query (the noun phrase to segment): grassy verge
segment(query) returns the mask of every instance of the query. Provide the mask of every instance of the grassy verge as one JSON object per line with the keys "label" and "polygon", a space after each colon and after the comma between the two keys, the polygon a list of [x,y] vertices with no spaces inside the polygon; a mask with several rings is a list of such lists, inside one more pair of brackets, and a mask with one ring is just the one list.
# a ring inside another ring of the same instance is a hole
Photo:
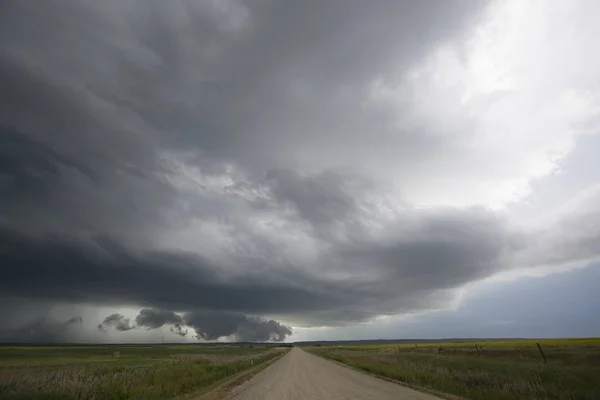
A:
{"label": "grassy verge", "polygon": [[226,398],[234,388],[242,384],[246,381],[251,379],[277,361],[287,353],[290,349],[282,349],[276,356],[254,367],[234,375],[227,379],[218,382],[193,394],[176,398],[176,400],[188,400],[192,399],[197,400],[218,400]]}
{"label": "grassy verge", "polygon": [[524,344],[514,347],[507,347],[486,343],[486,347],[475,350],[473,346],[465,347],[451,346],[423,348],[390,346],[369,347],[315,348],[309,350],[320,355],[368,372],[407,383],[413,386],[421,387],[476,400],[499,400],[518,399],[529,400],[544,399],[567,400],[600,400],[600,348],[593,345],[562,344],[554,347],[547,343],[543,344],[548,361],[544,364],[538,349]]}
{"label": "grassy verge", "polygon": [[227,348],[178,346],[171,348],[164,346],[130,347],[119,349],[112,347],[29,349],[20,348],[0,349],[0,399],[104,399],[125,400],[170,398],[194,392],[278,356],[282,352],[264,347],[244,348]]}

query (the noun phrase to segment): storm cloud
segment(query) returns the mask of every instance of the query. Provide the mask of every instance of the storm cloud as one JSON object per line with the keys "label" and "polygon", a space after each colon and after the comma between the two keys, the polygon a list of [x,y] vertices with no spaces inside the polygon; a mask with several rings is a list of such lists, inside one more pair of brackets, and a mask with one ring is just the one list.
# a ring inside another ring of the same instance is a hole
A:
{"label": "storm cloud", "polygon": [[182,320],[180,316],[172,311],[165,310],[145,309],[141,309],[135,320],[137,326],[144,327],[148,329],[155,329],[161,327],[166,324],[181,324]]}
{"label": "storm cloud", "polygon": [[188,330],[184,328],[181,324],[176,324],[172,326],[171,325],[170,330],[171,332],[179,336],[183,337],[187,336],[188,332]]}
{"label": "storm cloud", "polygon": [[210,340],[214,340],[221,337],[234,336],[237,341],[283,341],[287,336],[292,334],[291,329],[273,320],[268,320],[258,317],[248,317],[240,314],[232,313],[206,312],[204,311],[187,312],[184,316],[185,324],[193,328],[198,339]]}
{"label": "storm cloud", "polygon": [[[457,303],[460,288],[500,274],[567,269],[600,259],[599,177],[590,173],[578,194],[561,195],[559,205],[524,219],[514,213],[515,206],[525,203],[538,182],[554,178],[583,138],[598,134],[598,74],[596,5],[577,1],[537,7],[514,0],[456,0],[431,3],[396,1],[213,2],[200,0],[77,3],[53,0],[37,3],[10,0],[3,2],[0,27],[0,293],[27,311],[35,304],[82,306],[95,316],[93,333],[102,336],[165,333],[183,338],[282,341],[293,335],[292,327],[349,326],[381,316],[445,309]],[[14,332],[42,332],[25,338],[54,337],[43,314],[9,322]],[[84,326],[69,310],[56,326]],[[0,310],[7,321],[11,307]]]}
{"label": "storm cloud", "polygon": [[103,332],[107,328],[113,328],[118,331],[122,332],[131,330],[136,328],[135,325],[132,325],[129,319],[120,314],[115,313],[108,316],[96,327]]}
{"label": "storm cloud", "polygon": [[247,316],[240,313],[230,312],[198,310],[187,312],[181,315],[172,311],[161,309],[141,309],[135,320],[137,326],[132,326],[122,315],[114,314],[106,318],[100,326],[114,326],[118,330],[127,330],[136,328],[157,329],[170,324],[169,331],[184,338],[188,333],[188,327],[194,329],[196,339],[210,341],[230,337],[238,341],[257,341],[261,342],[270,341],[282,341],[293,333],[291,328],[276,321],[253,316]]}
{"label": "storm cloud", "polygon": [[[25,234],[5,229],[0,231],[3,246],[0,256],[5,265],[14,266],[6,271],[7,280],[0,284],[3,293],[59,301],[85,301],[100,304],[149,304],[163,309],[195,310],[202,308],[218,311],[256,314],[283,315],[299,320],[305,317],[317,323],[332,323],[368,319],[375,315],[442,306],[448,299],[436,293],[488,275],[502,269],[505,255],[515,247],[510,231],[503,221],[486,212],[474,210],[469,212],[425,213],[419,218],[407,219],[407,226],[397,227],[393,240],[338,245],[320,256],[321,270],[314,270],[308,265],[240,257],[224,266],[193,253],[166,251],[142,251],[118,245],[107,237],[76,238],[67,236]],[[169,323],[180,323],[178,316],[168,311],[144,309],[136,318],[137,325],[153,328]],[[47,265],[60,265],[60,269],[48,269]],[[32,274],[39,278],[31,281]]]}
{"label": "storm cloud", "polygon": [[79,316],[75,316],[65,321],[58,321],[48,317],[40,317],[21,325],[17,328],[12,328],[5,326],[0,331],[0,341],[5,342],[12,342],[16,343],[23,342],[48,343],[64,343],[69,342],[77,338],[78,331],[83,323],[83,318]]}

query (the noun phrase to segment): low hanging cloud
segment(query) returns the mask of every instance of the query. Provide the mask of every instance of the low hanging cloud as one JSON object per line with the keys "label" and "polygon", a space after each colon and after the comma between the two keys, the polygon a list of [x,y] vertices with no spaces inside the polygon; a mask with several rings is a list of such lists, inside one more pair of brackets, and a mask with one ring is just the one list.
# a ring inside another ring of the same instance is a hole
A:
{"label": "low hanging cloud", "polygon": [[225,337],[230,337],[238,341],[282,341],[292,334],[292,329],[276,321],[258,317],[251,317],[238,313],[231,312],[199,311],[191,311],[180,315],[172,311],[153,309],[141,309],[136,319],[136,323],[139,328],[156,329],[171,324],[170,331],[180,336],[186,336],[188,331],[185,327],[192,328],[196,333],[195,338],[202,340],[215,340]]}
{"label": "low hanging cloud", "polygon": [[293,332],[291,327],[283,325],[275,320],[269,320],[258,317],[246,317],[246,320],[239,324],[237,330],[234,334],[237,340],[244,341],[269,341],[282,342],[289,336],[291,336]]}
{"label": "low hanging cloud", "polygon": [[[280,315],[300,321],[305,319],[313,324],[329,324],[369,319],[375,315],[441,306],[445,300],[430,295],[440,290],[450,289],[500,270],[504,254],[512,245],[510,232],[503,222],[492,215],[478,211],[458,212],[450,210],[440,215],[426,213],[384,240],[340,244],[321,254],[319,261],[323,266],[318,273],[302,265],[240,257],[228,266],[229,273],[223,274],[219,263],[191,253],[167,251],[141,252],[102,238],[76,238],[19,234],[13,231],[0,230],[0,236],[7,245],[2,255],[6,265],[15,266],[7,271],[11,285],[0,283],[0,287],[8,294],[67,301],[79,298],[102,304],[106,299],[125,304],[146,303],[160,309],[196,310],[201,309],[257,315]],[[178,317],[168,312],[145,311],[138,316],[139,324],[150,328],[166,323],[179,323]],[[50,273],[45,266],[50,262],[62,266]],[[347,279],[339,280],[334,277],[344,273]],[[40,278],[33,281],[28,278],[35,273]],[[444,248],[444,253],[438,256],[435,250]],[[278,273],[265,273],[265,267]]]}
{"label": "low hanging cloud", "polygon": [[[506,270],[517,262],[517,267],[536,266],[536,258],[547,264],[556,259],[562,264],[567,259],[578,261],[578,248],[588,260],[600,255],[600,248],[594,246],[596,233],[588,230],[569,239],[569,251],[560,258],[549,258],[558,248],[543,250],[537,238],[543,234],[545,244],[561,241],[561,231],[546,227],[543,232],[514,229],[503,219],[486,210],[447,210],[408,212],[401,218],[402,224],[377,233],[376,239],[358,217],[352,225],[364,229],[362,241],[335,242],[319,255],[320,270],[314,271],[307,265],[244,257],[231,260],[225,269],[217,262],[189,252],[175,251],[143,251],[119,244],[107,237],[78,237],[26,234],[5,228],[0,230],[0,259],[5,267],[5,280],[0,282],[0,289],[7,295],[54,301],[85,301],[98,304],[150,304],[155,308],[143,310],[136,319],[138,326],[153,329],[163,324],[189,324],[185,317],[167,310],[211,310],[221,313],[240,313],[244,315],[276,315],[300,325],[336,325],[371,319],[376,316],[410,311],[443,308],[453,299],[452,290],[465,284]],[[133,324],[114,314],[101,326],[124,330],[132,329]],[[578,221],[585,212],[595,216],[597,206],[587,203],[578,210]],[[228,316],[214,321],[232,326],[244,318]],[[211,338],[221,332],[209,324],[210,328],[197,334]],[[568,217],[562,216],[556,223],[568,224]],[[48,264],[61,266],[51,271],[46,268]],[[199,313],[198,322],[209,316]],[[226,328],[228,335],[236,331],[232,328]],[[581,239],[581,245],[575,244],[575,238]]]}
{"label": "low hanging cloud", "polygon": [[183,318],[186,325],[194,329],[197,339],[210,340],[215,340],[222,337],[232,336],[238,341],[274,341],[279,342],[285,340],[286,337],[292,334],[292,329],[279,323],[279,322],[258,317],[250,317],[237,313],[229,313],[205,311],[193,311],[185,314]]}
{"label": "low hanging cloud", "polygon": [[137,328],[131,324],[130,319],[126,318],[120,314],[116,313],[108,316],[97,326],[98,330],[104,331],[108,328],[112,328],[118,331],[122,332],[131,330]]}
{"label": "low hanging cloud", "polygon": [[188,332],[188,330],[184,328],[181,324],[176,324],[172,326],[171,325],[170,330],[171,332],[179,336],[183,337],[187,336]]}
{"label": "low hanging cloud", "polygon": [[137,326],[142,327],[149,329],[155,329],[161,327],[166,324],[181,324],[182,318],[177,314],[171,311],[165,310],[150,309],[146,308],[141,310],[135,320]]}
{"label": "low hanging cloud", "polygon": [[16,328],[10,328],[4,327],[0,329],[0,342],[26,342],[49,343],[66,343],[78,338],[79,331],[84,319],[80,316],[75,316],[65,321],[59,321],[46,317],[40,317],[26,323]]}

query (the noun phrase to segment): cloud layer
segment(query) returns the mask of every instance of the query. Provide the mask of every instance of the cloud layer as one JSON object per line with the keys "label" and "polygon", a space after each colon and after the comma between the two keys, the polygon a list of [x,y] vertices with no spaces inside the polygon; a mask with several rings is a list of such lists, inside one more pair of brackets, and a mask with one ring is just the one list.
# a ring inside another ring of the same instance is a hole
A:
{"label": "cloud layer", "polygon": [[[215,262],[191,253],[168,251],[140,251],[119,245],[105,237],[89,239],[47,235],[28,235],[9,230],[0,232],[3,244],[2,262],[13,267],[5,271],[7,278],[0,286],[4,294],[62,301],[85,301],[100,304],[148,304],[169,309],[192,310],[203,308],[228,312],[237,311],[256,314],[287,315],[298,320],[305,318],[316,323],[336,323],[370,318],[379,314],[442,306],[449,299],[443,292],[502,269],[504,253],[512,249],[511,237],[502,222],[489,213],[476,211],[426,214],[418,218],[412,213],[412,224],[396,229],[393,240],[364,241],[350,245],[346,242],[322,251],[319,257],[320,270],[314,270],[310,264],[294,264],[290,261],[260,260],[251,256],[241,257],[224,267]],[[153,323],[180,322],[175,316],[167,314],[140,314],[138,323],[151,327]],[[48,265],[61,265],[49,269]]]}
{"label": "cloud layer", "polygon": [[99,330],[103,331],[107,328],[113,328],[119,331],[123,332],[135,329],[135,326],[131,324],[130,320],[122,315],[117,313],[108,316],[97,326]]}
{"label": "cloud layer", "polygon": [[166,325],[170,325],[170,332],[182,337],[187,336],[190,327],[195,333],[194,337],[199,340],[212,341],[223,338],[239,341],[249,341],[262,342],[271,341],[280,342],[293,333],[291,328],[283,325],[276,321],[257,317],[249,317],[239,313],[201,310],[188,312],[181,315],[169,310],[144,308],[139,313],[135,319],[135,325],[121,314],[112,314],[108,316],[98,325],[98,329],[104,332],[106,328],[112,328],[121,332],[136,329],[145,329],[149,330],[161,328]]}
{"label": "cloud layer", "polygon": [[[593,53],[600,32],[592,17],[599,7],[586,1],[552,2],[546,8],[513,0],[487,2],[458,0],[425,5],[416,2],[386,1],[372,4],[361,1],[253,2],[188,0],[137,2],[106,1],[96,4],[72,4],[51,0],[35,5],[7,0],[0,16],[0,272],[0,293],[25,310],[33,301],[114,309],[98,326],[107,336],[117,332],[141,333],[166,327],[176,336],[201,339],[284,340],[292,334],[289,326],[349,325],[381,316],[448,308],[459,300],[457,288],[492,276],[531,269],[556,270],[595,260],[600,256],[599,189],[590,183],[581,196],[565,200],[563,207],[526,224],[510,213],[511,206],[527,199],[536,182],[553,176],[581,139],[599,133],[600,105],[597,92],[600,58]],[[10,320],[10,328],[21,329],[31,322]],[[124,313],[121,308],[141,310],[137,316]]]}
{"label": "cloud layer", "polygon": [[0,341],[4,342],[19,343],[25,342],[46,343],[67,343],[77,339],[81,330],[81,326],[83,323],[83,318],[79,316],[75,316],[63,321],[57,321],[47,317],[39,317],[17,327],[3,327],[0,331]]}

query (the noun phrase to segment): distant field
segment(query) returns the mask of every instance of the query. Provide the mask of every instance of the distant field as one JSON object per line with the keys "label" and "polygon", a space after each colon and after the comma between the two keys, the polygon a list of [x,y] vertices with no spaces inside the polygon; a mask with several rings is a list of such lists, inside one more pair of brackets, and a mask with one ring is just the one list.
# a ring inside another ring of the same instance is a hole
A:
{"label": "distant field", "polygon": [[[558,340],[449,343],[403,344],[318,347],[306,348],[317,354],[349,365],[365,371],[404,382],[411,385],[430,389],[475,400],[544,399],[569,400],[600,400],[600,338],[585,339],[564,339]],[[538,341],[546,357],[545,361],[537,346]]]}
{"label": "distant field", "polygon": [[123,400],[171,398],[195,392],[220,380],[280,355],[282,350],[261,346],[157,346],[92,346],[42,347],[0,346],[0,399],[74,399],[108,399]]}
{"label": "distant field", "polygon": [[[480,341],[425,343],[418,343],[416,347],[423,348],[453,347],[458,348],[463,347],[465,348],[477,346],[482,347],[504,347],[502,348],[537,347],[535,343],[539,343],[544,347],[600,347],[600,338],[579,338],[575,339],[557,339],[535,340],[519,340],[497,341]],[[388,348],[393,347],[410,348],[414,348],[415,344],[410,343],[394,344],[387,343],[385,344],[374,344],[346,346],[336,346],[339,347],[362,348],[366,349],[373,348]]]}

